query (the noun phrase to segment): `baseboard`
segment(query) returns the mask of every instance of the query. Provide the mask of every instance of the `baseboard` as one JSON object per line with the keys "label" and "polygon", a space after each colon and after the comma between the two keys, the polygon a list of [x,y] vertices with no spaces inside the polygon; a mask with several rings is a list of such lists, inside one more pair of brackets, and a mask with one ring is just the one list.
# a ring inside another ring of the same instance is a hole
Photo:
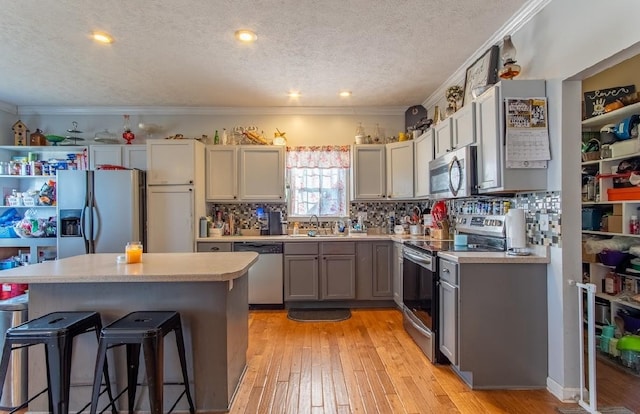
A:
{"label": "baseboard", "polygon": [[[576,403],[579,398],[580,392],[580,388],[565,388],[551,378],[547,377],[547,390],[558,399],[564,403]],[[587,395],[589,391],[585,390],[585,395]]]}

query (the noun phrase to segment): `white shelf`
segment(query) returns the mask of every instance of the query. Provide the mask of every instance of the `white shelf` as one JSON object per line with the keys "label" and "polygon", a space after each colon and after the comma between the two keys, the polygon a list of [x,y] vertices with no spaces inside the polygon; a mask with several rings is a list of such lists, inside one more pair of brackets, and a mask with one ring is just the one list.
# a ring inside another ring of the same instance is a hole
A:
{"label": "white shelf", "polygon": [[27,209],[51,209],[55,210],[57,206],[53,205],[51,206],[44,205],[28,206],[22,205],[16,206],[4,205],[0,205],[0,209],[7,209],[11,208],[22,209],[22,208]]}
{"label": "white shelf", "polygon": [[625,306],[639,310],[640,310],[640,303],[633,302],[625,300],[622,299],[616,296],[611,295],[604,293],[596,293],[596,297],[600,297],[601,298],[620,305]]}
{"label": "white shelf", "polygon": [[600,231],[584,230],[580,231],[584,234],[589,234],[607,236],[624,236],[640,238],[640,235],[632,234],[617,233]]}
{"label": "white shelf", "polygon": [[586,128],[595,127],[601,127],[607,124],[616,123],[629,116],[635,114],[640,113],[640,102],[631,105],[625,106],[621,108],[614,111],[593,117],[582,121],[582,126]]}
{"label": "white shelf", "polygon": [[88,148],[87,146],[75,145],[60,145],[58,146],[0,146],[0,149],[12,151],[17,152],[71,152],[80,151],[84,150]]}
{"label": "white shelf", "polygon": [[596,165],[602,162],[613,162],[635,157],[640,156],[640,152],[635,152],[630,154],[620,155],[620,156],[601,159],[594,160],[590,161],[585,161],[580,164],[583,166]]}

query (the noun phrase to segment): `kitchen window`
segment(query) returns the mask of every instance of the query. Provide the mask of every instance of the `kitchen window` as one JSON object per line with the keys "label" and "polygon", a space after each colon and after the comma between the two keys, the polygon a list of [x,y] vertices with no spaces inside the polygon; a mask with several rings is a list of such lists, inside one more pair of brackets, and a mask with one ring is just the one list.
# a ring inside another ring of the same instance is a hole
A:
{"label": "kitchen window", "polygon": [[350,161],[350,146],[307,146],[303,147],[287,147],[286,166],[288,195],[288,217],[308,217],[312,215],[316,215],[321,218],[346,217],[348,205],[348,189]]}

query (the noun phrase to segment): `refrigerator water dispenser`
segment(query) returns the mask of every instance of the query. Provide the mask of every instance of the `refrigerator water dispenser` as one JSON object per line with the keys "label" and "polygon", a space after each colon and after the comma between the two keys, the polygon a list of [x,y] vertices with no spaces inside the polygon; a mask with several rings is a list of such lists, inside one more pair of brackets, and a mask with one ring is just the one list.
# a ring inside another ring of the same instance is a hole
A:
{"label": "refrigerator water dispenser", "polygon": [[65,237],[81,237],[80,227],[81,213],[81,209],[74,209],[72,210],[60,210],[60,219],[61,227],[59,231],[60,236]]}

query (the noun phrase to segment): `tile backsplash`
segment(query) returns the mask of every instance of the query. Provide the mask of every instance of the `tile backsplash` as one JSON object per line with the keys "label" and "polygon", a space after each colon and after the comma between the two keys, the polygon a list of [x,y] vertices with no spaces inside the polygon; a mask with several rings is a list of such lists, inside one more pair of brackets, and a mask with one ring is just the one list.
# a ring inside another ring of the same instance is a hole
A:
{"label": "tile backsplash", "polygon": [[[516,208],[523,208],[526,212],[527,235],[529,244],[561,247],[561,192],[537,192],[517,194],[513,197],[476,197],[446,201],[451,223],[457,214],[467,211],[470,202],[475,202],[481,205],[509,202],[510,206]],[[365,223],[368,228],[379,228],[382,233],[389,231],[389,216],[400,218],[406,216],[411,216],[415,208],[419,209],[422,214],[433,205],[434,200],[421,200],[413,202],[351,202],[349,212],[349,218],[354,220],[358,217],[358,213],[365,212],[367,216]],[[253,229],[259,229],[261,224],[256,213],[259,208],[269,211],[282,211],[283,220],[288,221],[286,204],[270,204],[248,203],[226,204],[207,203],[207,214],[215,218],[217,210],[226,218],[230,213],[234,215],[236,228]],[[310,223],[301,221],[300,226],[305,229]],[[331,222],[324,222],[322,227],[330,227]],[[540,225],[542,220],[548,221],[545,226]]]}

